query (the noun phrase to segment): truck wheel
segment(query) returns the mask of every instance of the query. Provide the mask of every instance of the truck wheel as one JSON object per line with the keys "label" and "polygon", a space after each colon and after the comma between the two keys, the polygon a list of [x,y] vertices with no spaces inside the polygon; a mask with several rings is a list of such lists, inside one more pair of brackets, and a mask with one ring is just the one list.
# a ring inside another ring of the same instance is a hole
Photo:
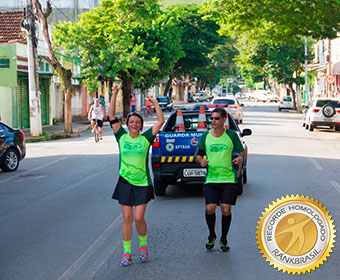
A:
{"label": "truck wheel", "polygon": [[166,192],[166,190],[167,184],[160,182],[162,181],[156,181],[155,179],[154,184],[155,192],[156,196],[164,196]]}

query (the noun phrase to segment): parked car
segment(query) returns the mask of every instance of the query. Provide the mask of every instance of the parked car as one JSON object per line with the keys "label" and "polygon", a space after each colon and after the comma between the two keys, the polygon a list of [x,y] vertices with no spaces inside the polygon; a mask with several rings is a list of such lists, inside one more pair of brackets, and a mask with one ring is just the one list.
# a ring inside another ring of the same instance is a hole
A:
{"label": "parked car", "polygon": [[[157,135],[152,147],[152,167],[154,178],[154,182],[155,192],[157,196],[161,196],[165,195],[168,184],[181,184],[191,182],[204,182],[206,172],[206,168],[202,168],[199,164],[194,161],[195,157],[196,149],[203,131],[197,131],[199,115],[199,110],[191,110],[189,111],[183,111],[183,119],[185,127],[185,131],[181,132],[176,132],[176,116],[177,112],[173,112],[169,117],[162,129]],[[253,134],[250,129],[244,129],[242,133],[235,121],[229,113],[229,122],[230,128],[236,131],[246,152],[246,156],[241,166],[234,166],[234,171],[237,177],[239,194],[243,193],[243,184],[247,184],[247,146],[243,140],[244,136]],[[211,126],[211,111],[205,111],[208,128]],[[233,152],[233,158],[238,157],[238,153],[235,149]]]}
{"label": "parked car", "polygon": [[162,110],[163,111],[167,111],[171,112],[173,109],[173,104],[168,96],[160,96],[162,97],[157,97],[157,100]]}
{"label": "parked car", "polygon": [[209,101],[210,99],[210,94],[209,96],[207,92],[200,91],[202,92],[198,92],[196,95],[192,96],[192,101],[194,102],[198,102]]}
{"label": "parked car", "polygon": [[292,109],[293,107],[293,101],[291,96],[285,96],[281,97],[279,104],[278,110],[281,111],[283,109]]}
{"label": "parked car", "polygon": [[280,100],[280,99],[279,95],[275,94],[268,94],[268,95],[270,98],[270,102],[279,102]]}
{"label": "parked car", "polygon": [[311,102],[310,106],[305,106],[305,110],[303,112],[302,125],[307,129],[309,129],[309,131],[313,131],[316,127],[322,126],[326,126],[330,128],[335,128],[336,131],[340,131],[340,98],[316,98]]}
{"label": "parked car", "polygon": [[21,130],[13,128],[0,121],[0,167],[4,172],[15,171],[18,167],[21,160],[25,157],[26,153],[26,149],[24,137],[24,133]]}
{"label": "parked car", "polygon": [[226,104],[228,105],[227,110],[233,117],[236,121],[238,123],[243,123],[243,109],[240,107],[244,105],[240,103],[239,102],[236,98],[232,97],[216,97],[218,98],[214,98],[211,102],[211,104]]}
{"label": "parked car", "polygon": [[258,101],[267,102],[271,102],[271,99],[268,93],[266,92],[259,92],[255,94],[254,93],[253,97],[252,97],[255,102],[260,102]]}
{"label": "parked car", "polygon": [[[265,94],[265,95],[270,93],[266,90],[255,90],[255,91],[248,93],[247,94],[247,98],[252,101],[255,101],[257,96],[259,96]],[[263,98],[263,97],[261,98],[265,100],[263,101],[267,101],[267,98]],[[260,101],[259,99],[258,97],[258,101]]]}

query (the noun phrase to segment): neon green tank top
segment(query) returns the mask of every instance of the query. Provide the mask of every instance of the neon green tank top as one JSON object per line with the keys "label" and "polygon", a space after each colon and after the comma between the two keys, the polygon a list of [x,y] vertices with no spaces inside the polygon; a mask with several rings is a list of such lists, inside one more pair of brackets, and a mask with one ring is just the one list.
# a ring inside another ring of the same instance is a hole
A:
{"label": "neon green tank top", "polygon": [[150,145],[153,143],[155,137],[152,133],[152,127],[146,131],[135,138],[132,138],[122,126],[115,134],[119,146],[120,154],[120,163],[119,174],[126,180],[131,184],[137,186],[148,186],[152,184],[152,183],[148,166],[148,158]]}
{"label": "neon green tank top", "polygon": [[205,141],[207,158],[209,161],[208,166],[208,170],[206,179],[206,183],[235,183],[236,181],[235,175],[233,171],[232,160],[232,153],[234,146],[232,141],[228,135],[224,133],[219,137],[213,137],[209,131],[209,133],[206,138],[206,143]]}

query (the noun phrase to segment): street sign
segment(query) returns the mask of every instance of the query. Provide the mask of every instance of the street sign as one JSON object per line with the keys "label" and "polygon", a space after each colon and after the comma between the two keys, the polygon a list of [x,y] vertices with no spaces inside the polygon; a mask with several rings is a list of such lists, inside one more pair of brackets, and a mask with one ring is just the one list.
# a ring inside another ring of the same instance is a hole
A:
{"label": "street sign", "polygon": [[335,83],[335,76],[333,75],[328,75],[326,78],[326,80],[328,84],[332,84]]}
{"label": "street sign", "polygon": [[227,78],[227,83],[229,84],[233,83],[233,79],[231,78]]}

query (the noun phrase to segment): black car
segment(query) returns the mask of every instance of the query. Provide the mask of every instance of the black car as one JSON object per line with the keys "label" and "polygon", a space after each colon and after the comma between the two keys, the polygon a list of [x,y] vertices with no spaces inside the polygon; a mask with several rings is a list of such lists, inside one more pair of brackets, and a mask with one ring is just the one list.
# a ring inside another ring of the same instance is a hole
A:
{"label": "black car", "polygon": [[163,110],[161,111],[167,111],[171,112],[173,109],[173,105],[169,97],[165,96],[160,96],[162,97],[157,97],[157,100],[159,104],[161,109]]}
{"label": "black car", "polygon": [[0,168],[5,172],[11,171],[15,171],[18,167],[21,160],[25,158],[26,152],[26,147],[24,138],[24,134],[21,130],[13,128],[7,125],[0,121]]}

